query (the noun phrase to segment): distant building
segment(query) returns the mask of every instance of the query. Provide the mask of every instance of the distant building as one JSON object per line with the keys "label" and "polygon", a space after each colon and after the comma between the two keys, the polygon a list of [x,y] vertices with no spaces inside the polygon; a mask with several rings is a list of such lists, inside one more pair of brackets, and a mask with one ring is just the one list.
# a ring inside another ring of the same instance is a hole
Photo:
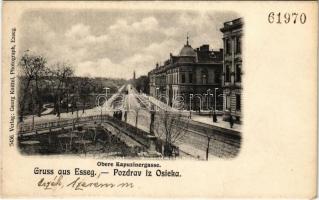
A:
{"label": "distant building", "polygon": [[[169,59],[165,61],[162,65],[156,63],[156,67],[148,73],[149,79],[150,95],[157,98],[173,107],[174,100],[183,100],[183,109],[202,110],[212,109],[215,104],[213,96],[215,92],[215,88],[218,89],[221,87],[221,82],[223,51],[222,49],[215,51],[209,49],[209,45],[205,44],[194,50],[190,45],[187,37],[186,43],[182,48],[179,55],[175,56],[171,54]],[[222,106],[222,99],[215,98],[217,99],[216,105]],[[216,91],[221,93],[221,89]]]}
{"label": "distant building", "polygon": [[224,23],[224,27],[220,29],[223,34],[224,48],[223,63],[223,76],[222,80],[223,94],[224,101],[223,102],[224,120],[228,120],[230,115],[234,118],[236,122],[241,122],[242,110],[241,104],[242,84],[242,44],[243,24],[242,17],[234,20],[230,21]]}

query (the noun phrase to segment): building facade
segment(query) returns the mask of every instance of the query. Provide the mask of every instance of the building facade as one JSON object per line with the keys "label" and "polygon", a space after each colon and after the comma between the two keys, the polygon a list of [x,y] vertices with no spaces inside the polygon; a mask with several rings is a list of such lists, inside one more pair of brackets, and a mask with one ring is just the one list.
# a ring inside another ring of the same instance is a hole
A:
{"label": "building facade", "polygon": [[157,98],[171,106],[186,110],[211,110],[218,106],[222,107],[222,98],[216,98],[216,105],[215,102],[215,90],[217,95],[222,93],[221,86],[221,82],[223,51],[222,49],[215,51],[209,49],[209,45],[205,44],[195,49],[192,48],[187,37],[187,42],[182,48],[179,55],[175,56],[171,54],[169,59],[165,61],[162,65],[156,64],[156,68],[148,73],[149,81],[150,95]]}
{"label": "building facade", "polygon": [[222,77],[223,99],[223,104],[224,120],[229,120],[231,115],[235,122],[241,123],[242,111],[241,101],[242,97],[242,46],[243,24],[242,17],[234,20],[230,21],[224,23],[224,26],[220,29],[223,34],[224,49],[223,58],[223,72]]}

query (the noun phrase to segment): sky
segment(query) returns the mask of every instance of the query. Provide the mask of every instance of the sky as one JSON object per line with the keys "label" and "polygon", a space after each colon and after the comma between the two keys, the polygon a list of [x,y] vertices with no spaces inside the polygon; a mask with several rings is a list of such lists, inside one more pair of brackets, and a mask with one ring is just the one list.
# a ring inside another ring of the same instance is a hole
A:
{"label": "sky", "polygon": [[230,12],[206,12],[175,10],[166,11],[152,10],[79,10],[75,11],[69,10],[50,10],[35,10],[26,12],[20,20],[19,41],[19,48],[20,56],[23,51],[28,50],[35,54],[43,55],[47,58],[48,66],[52,65],[57,62],[65,62],[69,63],[73,66],[76,76],[100,77],[123,78],[128,79],[132,78],[134,69],[137,76],[145,75],[154,68],[157,62],[162,63],[169,58],[169,54],[178,55],[180,50],[186,42],[186,37],[188,32],[190,38],[189,42],[194,49],[203,44],[209,44],[211,49],[217,50],[223,46],[222,41],[222,34],[220,30],[224,22],[240,17],[236,13]]}

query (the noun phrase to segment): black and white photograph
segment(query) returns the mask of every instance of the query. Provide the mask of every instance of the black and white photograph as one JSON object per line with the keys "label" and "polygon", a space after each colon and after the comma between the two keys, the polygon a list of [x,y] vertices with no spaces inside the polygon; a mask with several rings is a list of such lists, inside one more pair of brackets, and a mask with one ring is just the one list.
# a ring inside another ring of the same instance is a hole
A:
{"label": "black and white photograph", "polygon": [[54,9],[27,10],[19,20],[17,61],[17,117],[18,151],[25,156],[48,156],[63,155],[83,157],[136,159],[141,158],[176,160],[181,159],[207,160],[224,159],[233,159],[239,156],[244,135],[241,128],[244,123],[242,100],[243,89],[242,84],[245,68],[242,59],[243,52],[242,43],[244,36],[244,18],[235,12],[230,11],[216,12],[181,10],[119,10],[88,9],[76,10]]}
{"label": "black and white photograph", "polygon": [[318,118],[318,1],[119,1],[22,1],[4,1],[2,12],[1,129],[0,196],[7,198],[139,198],[250,199],[262,198],[271,199],[313,199],[317,196]]}

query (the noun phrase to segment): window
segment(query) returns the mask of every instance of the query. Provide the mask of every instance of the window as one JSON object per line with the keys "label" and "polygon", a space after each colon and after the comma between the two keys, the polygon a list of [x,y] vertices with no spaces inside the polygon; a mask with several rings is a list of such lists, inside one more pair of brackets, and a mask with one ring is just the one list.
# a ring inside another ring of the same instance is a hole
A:
{"label": "window", "polygon": [[240,94],[236,94],[236,110],[239,111],[241,110],[241,98]]}
{"label": "window", "polygon": [[236,37],[236,53],[241,53],[241,37]]}
{"label": "window", "polygon": [[227,65],[225,67],[225,82],[230,82],[230,67],[231,66]]}
{"label": "window", "polygon": [[184,72],[181,76],[181,82],[184,83],[185,83],[185,76]]}
{"label": "window", "polygon": [[209,73],[205,70],[203,70],[202,73],[202,84],[207,84],[208,74]]}
{"label": "window", "polygon": [[236,67],[236,82],[241,82],[241,64],[237,64]]}
{"label": "window", "polygon": [[221,79],[220,78],[221,74],[220,70],[215,70],[214,74],[215,72],[215,83],[221,83]]}
{"label": "window", "polygon": [[226,110],[230,110],[230,95],[227,95],[226,98]]}
{"label": "window", "polygon": [[193,74],[191,73],[189,73],[189,83],[192,83],[193,81]]}
{"label": "window", "polygon": [[231,44],[231,39],[226,39],[225,44],[226,42],[226,48],[225,46],[226,50],[226,54],[231,54],[231,47],[232,49]]}
{"label": "window", "polygon": [[176,75],[178,75],[175,71],[175,84],[178,83],[178,76]]}

